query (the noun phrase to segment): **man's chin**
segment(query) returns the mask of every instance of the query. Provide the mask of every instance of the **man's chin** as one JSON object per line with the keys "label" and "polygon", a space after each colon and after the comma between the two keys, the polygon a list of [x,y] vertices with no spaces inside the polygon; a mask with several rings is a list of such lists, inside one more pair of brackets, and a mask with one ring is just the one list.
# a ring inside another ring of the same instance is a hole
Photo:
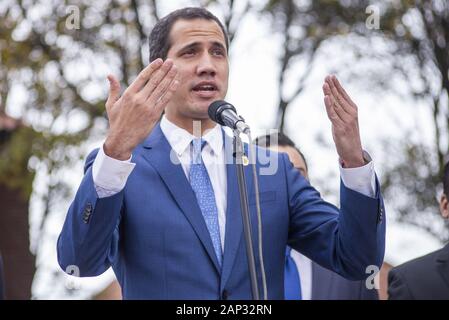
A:
{"label": "man's chin", "polygon": [[204,120],[209,119],[208,111],[210,104],[211,104],[215,101],[220,100],[220,98],[218,97],[212,97],[209,99],[204,99],[193,101],[190,103],[190,107],[185,108],[184,110],[188,111],[188,116],[195,120]]}
{"label": "man's chin", "polygon": [[211,118],[209,116],[207,110],[205,112],[198,110],[197,110],[191,114],[191,118],[194,120],[206,120]]}
{"label": "man's chin", "polygon": [[208,117],[208,111],[210,104],[219,99],[208,99],[207,101],[203,101],[196,103],[195,108],[196,113],[203,114],[204,114],[207,119]]}

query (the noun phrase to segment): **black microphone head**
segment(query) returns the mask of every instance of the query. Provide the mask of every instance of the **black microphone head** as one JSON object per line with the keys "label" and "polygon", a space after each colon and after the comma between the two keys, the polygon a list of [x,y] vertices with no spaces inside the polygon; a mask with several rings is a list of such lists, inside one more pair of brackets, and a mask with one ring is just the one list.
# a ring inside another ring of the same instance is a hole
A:
{"label": "black microphone head", "polygon": [[218,100],[211,103],[208,108],[208,114],[211,120],[221,125],[225,125],[225,124],[222,119],[221,114],[224,110],[228,110],[230,109],[236,112],[236,110],[234,106],[223,100]]}

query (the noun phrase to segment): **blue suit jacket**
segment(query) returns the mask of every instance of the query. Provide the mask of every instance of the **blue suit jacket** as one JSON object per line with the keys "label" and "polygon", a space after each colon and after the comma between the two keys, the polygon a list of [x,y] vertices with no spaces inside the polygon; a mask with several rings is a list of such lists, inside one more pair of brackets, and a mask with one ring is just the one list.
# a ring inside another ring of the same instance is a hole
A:
{"label": "blue suit jacket", "polygon": [[[70,207],[57,244],[58,260],[63,270],[79,270],[79,276],[97,276],[112,265],[126,299],[251,299],[251,294],[244,240],[235,164],[227,164],[227,206],[224,255],[222,269],[218,265],[211,239],[195,196],[180,164],[174,164],[170,159],[171,148],[158,125],[144,142],[134,149],[132,160],[136,165],[123,190],[114,196],[98,199],[92,176],[92,165],[97,151],[92,152],[86,160],[85,175]],[[365,270],[368,265],[381,265],[384,253],[385,222],[382,218],[383,207],[379,191],[374,199],[341,186],[341,210],[322,200],[319,194],[292,166],[286,154],[275,154],[279,167],[274,175],[259,175],[260,197],[262,216],[264,259],[267,278],[268,295],[269,299],[284,299],[283,278],[285,246],[288,244],[320,264],[352,279],[366,278]],[[253,246],[257,248],[257,231],[253,181],[251,166],[246,166],[245,171],[248,190],[253,232]],[[231,144],[229,136],[225,140],[226,153],[229,161]]]}

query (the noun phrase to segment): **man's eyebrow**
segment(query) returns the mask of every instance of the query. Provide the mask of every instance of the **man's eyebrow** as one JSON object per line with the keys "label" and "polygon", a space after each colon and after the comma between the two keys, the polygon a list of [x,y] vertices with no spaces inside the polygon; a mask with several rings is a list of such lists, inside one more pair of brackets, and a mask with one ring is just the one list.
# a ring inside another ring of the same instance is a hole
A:
{"label": "man's eyebrow", "polygon": [[218,47],[224,50],[226,50],[225,46],[220,42],[216,41],[215,40],[212,44],[214,47]]}
{"label": "man's eyebrow", "polygon": [[188,49],[194,48],[199,46],[199,42],[194,42],[189,44],[188,44],[182,47],[178,50],[178,52]]}
{"label": "man's eyebrow", "polygon": [[[178,51],[179,52],[189,49],[193,49],[201,45],[200,44],[199,42],[194,42],[189,44],[188,44],[180,48]],[[213,41],[212,44],[213,47],[218,47],[224,50],[226,50],[225,46],[220,42],[216,41]]]}

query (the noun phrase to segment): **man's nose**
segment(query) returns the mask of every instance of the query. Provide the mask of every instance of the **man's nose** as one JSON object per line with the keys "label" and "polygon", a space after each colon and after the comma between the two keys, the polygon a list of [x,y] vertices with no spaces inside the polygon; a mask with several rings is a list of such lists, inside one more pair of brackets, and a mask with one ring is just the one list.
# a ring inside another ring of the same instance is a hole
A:
{"label": "man's nose", "polygon": [[200,58],[198,63],[197,70],[197,74],[201,76],[202,75],[215,76],[216,72],[216,68],[214,63],[213,58],[209,53],[204,53]]}

